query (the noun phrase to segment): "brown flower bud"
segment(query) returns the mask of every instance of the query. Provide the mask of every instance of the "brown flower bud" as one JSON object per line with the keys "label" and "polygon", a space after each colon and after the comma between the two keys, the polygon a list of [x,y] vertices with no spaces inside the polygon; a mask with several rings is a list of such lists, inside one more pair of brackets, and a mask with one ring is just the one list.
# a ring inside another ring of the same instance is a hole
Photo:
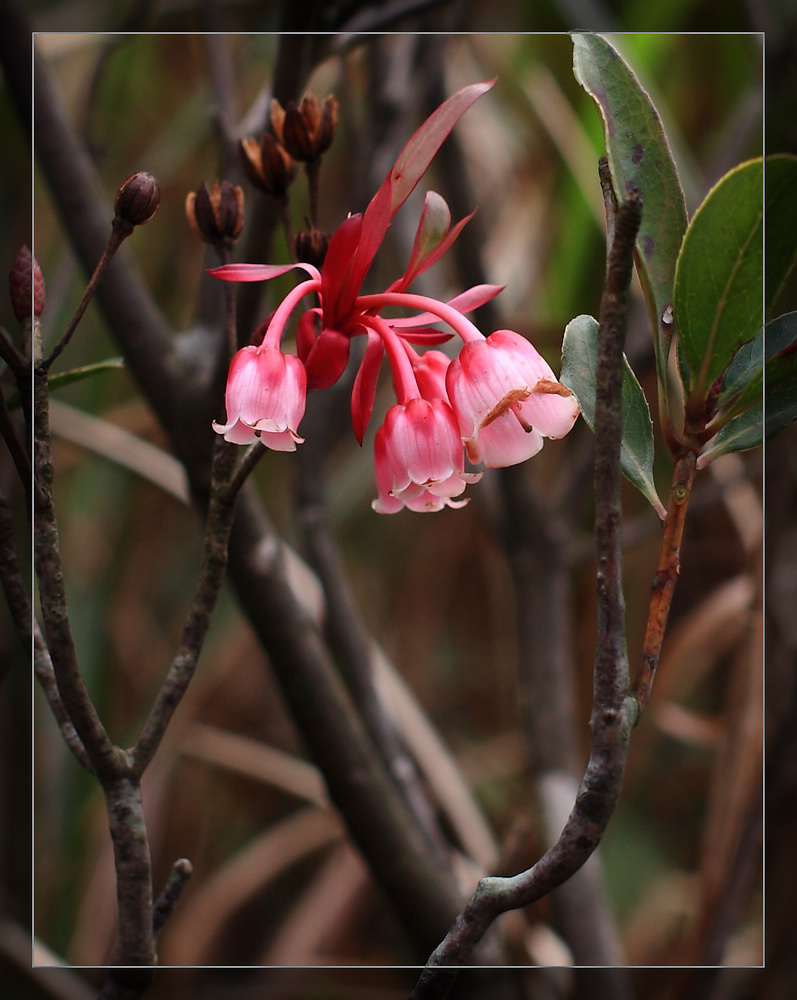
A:
{"label": "brown flower bud", "polygon": [[203,182],[196,192],[189,193],[186,199],[186,213],[189,224],[199,238],[210,244],[231,243],[237,239],[243,227],[244,217],[243,211],[244,197],[242,189],[228,182],[215,180],[212,191],[208,191],[207,185]]}
{"label": "brown flower bud", "polygon": [[272,133],[264,132],[259,141],[252,137],[241,140],[240,148],[245,171],[252,184],[275,198],[283,198],[296,175],[296,164]]}
{"label": "brown flower bud", "polygon": [[311,264],[320,269],[325,259],[329,241],[328,235],[314,228],[307,231],[299,232],[295,238],[296,257],[297,261]]}
{"label": "brown flower bud", "polygon": [[283,127],[285,116],[285,111],[277,98],[272,98],[270,108],[269,119],[273,133],[279,143],[283,145]]}
{"label": "brown flower bud", "polygon": [[328,96],[320,107],[315,95],[307,94],[298,108],[291,101],[283,112],[277,101],[272,101],[271,120],[275,133],[287,151],[293,158],[302,162],[311,162],[318,159],[331,146],[337,125],[338,111],[338,103],[332,95]]}
{"label": "brown flower bud", "polygon": [[149,173],[141,171],[134,174],[127,178],[120,187],[117,194],[115,205],[116,216],[133,227],[146,223],[153,217],[159,206],[161,195],[159,186],[155,177]]}
{"label": "brown flower bud", "polygon": [[40,316],[44,306],[44,279],[38,263],[32,255],[30,250],[25,244],[17,254],[9,274],[10,294],[14,316],[21,322],[28,319],[33,315]]}

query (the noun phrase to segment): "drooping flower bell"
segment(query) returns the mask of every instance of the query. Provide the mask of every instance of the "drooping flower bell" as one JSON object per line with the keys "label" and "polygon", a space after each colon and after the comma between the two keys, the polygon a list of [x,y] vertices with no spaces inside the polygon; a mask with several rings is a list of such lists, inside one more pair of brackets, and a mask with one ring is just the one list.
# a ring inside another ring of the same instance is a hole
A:
{"label": "drooping flower bell", "polygon": [[462,494],[468,484],[478,482],[482,473],[464,473],[464,456],[457,421],[449,405],[441,399],[431,401],[419,397],[408,400],[406,404],[395,404],[387,412],[384,423],[377,432],[375,440],[375,469],[378,498],[372,502],[373,509],[380,513],[395,513],[405,506],[414,511],[436,511],[446,506],[461,507],[468,501],[454,499]]}
{"label": "drooping flower bell", "polygon": [[475,464],[483,462],[487,467],[503,467],[517,464],[535,455],[542,447],[544,437],[561,438],[570,431],[579,414],[579,407],[573,392],[557,381],[551,368],[529,341],[512,331],[500,329],[486,338],[470,340],[447,370],[446,387],[458,420],[469,458]]}
{"label": "drooping flower bell", "polygon": [[302,363],[296,356],[283,353],[279,348],[264,344],[259,347],[247,346],[237,352],[231,361],[225,396],[228,423],[222,425],[214,422],[213,428],[234,444],[251,444],[258,440],[270,448],[279,451],[294,451],[303,440],[299,435],[297,429],[304,413],[306,401],[306,374]]}

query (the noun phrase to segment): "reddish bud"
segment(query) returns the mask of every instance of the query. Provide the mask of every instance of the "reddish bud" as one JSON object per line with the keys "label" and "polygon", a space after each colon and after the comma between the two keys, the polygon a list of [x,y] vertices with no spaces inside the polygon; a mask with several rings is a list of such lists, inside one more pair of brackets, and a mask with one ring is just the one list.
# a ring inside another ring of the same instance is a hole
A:
{"label": "reddish bud", "polygon": [[120,187],[117,194],[115,205],[116,216],[133,227],[146,223],[153,217],[159,206],[161,195],[159,186],[155,177],[149,173],[141,171],[134,174],[127,178]]}
{"label": "reddish bud", "polygon": [[17,319],[21,322],[28,319],[33,315],[40,316],[44,307],[44,280],[40,267],[27,246],[23,246],[16,256],[9,275],[10,293],[13,311]]}

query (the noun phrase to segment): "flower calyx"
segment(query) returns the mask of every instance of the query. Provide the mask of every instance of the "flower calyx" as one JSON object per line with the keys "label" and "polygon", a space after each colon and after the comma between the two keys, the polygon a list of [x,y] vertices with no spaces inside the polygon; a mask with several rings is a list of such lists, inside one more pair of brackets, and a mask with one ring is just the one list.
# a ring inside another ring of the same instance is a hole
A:
{"label": "flower calyx", "polygon": [[311,163],[318,160],[329,148],[334,138],[338,120],[338,101],[331,95],[327,96],[321,104],[311,92],[304,96],[299,107],[293,102],[289,102],[284,109],[276,99],[272,100],[271,111],[271,123],[278,140],[292,158],[300,162]]}
{"label": "flower calyx", "polygon": [[187,220],[195,234],[206,243],[216,246],[229,246],[236,241],[242,230],[244,221],[244,196],[241,187],[217,179],[210,191],[204,181],[195,192],[191,192],[187,195],[185,204]]}
{"label": "flower calyx", "polygon": [[249,180],[256,188],[277,199],[281,200],[285,198],[289,187],[296,177],[297,165],[272,132],[264,131],[259,140],[253,137],[241,139],[240,148],[244,169]]}

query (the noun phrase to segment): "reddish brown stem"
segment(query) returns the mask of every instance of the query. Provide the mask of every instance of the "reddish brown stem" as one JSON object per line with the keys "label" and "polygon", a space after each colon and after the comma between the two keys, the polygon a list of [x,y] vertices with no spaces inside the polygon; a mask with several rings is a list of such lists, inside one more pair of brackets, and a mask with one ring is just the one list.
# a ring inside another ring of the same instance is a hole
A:
{"label": "reddish brown stem", "polygon": [[637,702],[640,717],[649,699],[660,655],[673,595],[680,570],[680,554],[687,509],[695,474],[696,462],[696,452],[688,451],[677,459],[675,464],[658,566],[654,579],[640,666],[632,688],[632,693]]}

